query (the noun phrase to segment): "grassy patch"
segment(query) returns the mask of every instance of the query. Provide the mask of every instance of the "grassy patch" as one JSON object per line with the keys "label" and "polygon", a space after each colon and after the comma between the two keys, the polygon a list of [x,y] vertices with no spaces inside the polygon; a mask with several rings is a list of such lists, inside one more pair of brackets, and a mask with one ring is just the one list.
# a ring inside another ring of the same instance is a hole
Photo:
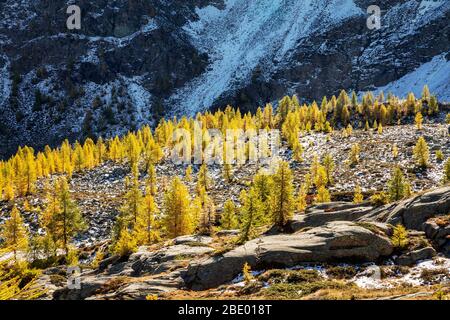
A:
{"label": "grassy patch", "polygon": [[287,299],[291,300],[300,299],[308,295],[323,289],[328,289],[341,290],[347,286],[346,284],[338,281],[322,280],[323,281],[307,282],[294,284],[290,283],[279,283],[271,285],[270,287],[261,291],[264,296],[268,298],[279,299]]}
{"label": "grassy patch", "polygon": [[385,236],[386,235],[384,231],[379,227],[371,223],[367,222],[357,222],[356,224],[359,226],[364,228],[374,233],[374,234],[381,235]]}
{"label": "grassy patch", "polygon": [[409,267],[407,266],[391,265],[393,266],[382,266],[380,267],[381,271],[381,278],[384,279],[392,277],[400,277],[409,273]]}
{"label": "grassy patch", "polygon": [[262,289],[258,294],[270,299],[299,299],[307,295],[322,289],[329,288],[340,288],[346,285],[342,282],[333,280],[326,280],[315,270],[289,270],[273,269],[275,270],[270,270],[262,274],[258,277],[258,280],[269,284],[268,288]]}
{"label": "grassy patch", "polygon": [[67,280],[64,276],[56,274],[53,274],[48,277],[50,277],[50,281],[53,285],[61,287],[67,284]]}
{"label": "grassy patch", "polygon": [[296,284],[294,283],[313,282],[323,280],[323,277],[315,270],[290,270],[274,269],[266,272],[262,274],[258,277],[258,280],[269,283],[270,284],[285,283]]}
{"label": "grassy patch", "polygon": [[328,268],[327,268],[326,272],[329,277],[336,279],[352,279],[357,274],[357,270],[352,266],[333,266]]}
{"label": "grassy patch", "polygon": [[450,275],[450,271],[445,268],[441,268],[437,269],[426,269],[422,270],[421,274],[421,278],[423,279],[426,284],[437,284],[449,279]]}

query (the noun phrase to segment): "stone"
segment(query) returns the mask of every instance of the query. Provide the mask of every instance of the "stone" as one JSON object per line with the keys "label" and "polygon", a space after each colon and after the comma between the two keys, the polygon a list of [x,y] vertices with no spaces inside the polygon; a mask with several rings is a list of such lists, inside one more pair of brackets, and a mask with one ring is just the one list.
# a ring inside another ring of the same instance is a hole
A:
{"label": "stone", "polygon": [[295,232],[304,228],[317,227],[329,222],[336,221],[354,221],[369,213],[373,208],[367,204],[362,206],[349,203],[339,203],[335,203],[323,204],[308,208],[304,215],[296,215],[290,225],[293,232]]}
{"label": "stone", "polygon": [[426,247],[421,249],[413,251],[407,253],[402,255],[395,259],[395,262],[400,265],[407,266],[412,266],[418,262],[419,261],[423,260],[430,259],[435,256],[436,256],[436,252],[434,248],[430,247]]}
{"label": "stone", "polygon": [[80,283],[81,287],[80,289],[71,289],[67,287],[55,290],[53,294],[53,300],[83,300],[92,295],[104,285],[112,279],[110,277],[100,276],[82,276]]}
{"label": "stone", "polygon": [[198,235],[189,235],[185,236],[181,236],[174,239],[173,238],[173,242],[175,245],[179,245],[193,243],[198,243],[207,245],[211,243],[213,240],[211,237]]}
{"label": "stone", "polygon": [[132,282],[117,290],[117,292],[113,293],[115,299],[128,300],[145,300],[148,295],[157,295],[170,292],[176,290],[180,288],[184,285],[184,282],[177,272],[170,274],[163,277],[151,279],[140,281]]}
{"label": "stone", "polygon": [[388,256],[392,253],[393,249],[389,239],[351,222],[340,221],[327,223],[326,225],[303,232],[265,236],[250,241],[220,256],[211,257],[191,263],[185,276],[186,285],[194,290],[202,290],[215,287],[226,282],[230,281],[240,273],[244,264],[248,262],[253,269],[277,267],[291,267],[301,263],[314,262],[357,261],[375,261],[381,257]]}
{"label": "stone", "polygon": [[152,274],[157,274],[180,266],[180,261],[181,261],[204,255],[215,251],[212,248],[204,246],[193,246],[182,244],[176,245],[165,247],[157,251],[149,252],[142,248],[136,253],[130,256],[128,263],[134,272],[133,275]]}
{"label": "stone", "polygon": [[422,230],[424,223],[430,218],[440,215],[444,215],[450,213],[450,186],[446,186],[400,202],[392,211],[386,212],[386,216],[383,222],[389,223],[395,225],[401,223],[408,229]]}

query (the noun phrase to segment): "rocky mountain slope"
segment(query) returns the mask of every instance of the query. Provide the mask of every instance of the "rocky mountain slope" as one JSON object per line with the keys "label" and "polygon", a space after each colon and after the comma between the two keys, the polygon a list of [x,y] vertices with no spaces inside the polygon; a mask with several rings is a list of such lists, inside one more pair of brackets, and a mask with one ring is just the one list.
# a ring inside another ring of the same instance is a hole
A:
{"label": "rocky mountain slope", "polygon": [[[439,286],[448,291],[450,260],[438,255],[434,247],[449,255],[449,223],[430,228],[435,218],[444,217],[450,211],[450,190],[448,186],[396,204],[390,204],[380,208],[372,208],[370,204],[330,203],[310,208],[306,214],[292,219],[290,233],[269,232],[241,246],[223,248],[223,243],[232,239],[235,231],[222,231],[213,237],[201,236],[185,236],[174,239],[159,247],[143,247],[124,261],[115,256],[111,256],[101,261],[98,268],[86,269],[81,276],[81,289],[76,289],[64,286],[64,268],[53,268],[45,271],[39,282],[48,286],[47,299],[145,299],[151,297],[166,299],[185,297],[232,298],[266,298],[277,294],[276,299],[329,298],[339,290],[341,298],[382,297],[391,299],[433,297]],[[408,226],[410,245],[401,252],[393,248],[389,238],[392,234],[391,224],[398,220]],[[246,262],[252,267],[254,280],[243,280],[242,269]],[[434,237],[438,232],[441,238]],[[398,297],[395,292],[402,292]]]}
{"label": "rocky mountain slope", "polygon": [[[305,150],[304,162],[293,161],[292,152],[283,145],[278,155],[291,164],[294,189],[298,189],[309,172],[315,154],[321,156],[328,152],[335,160],[334,183],[330,188],[333,202],[313,205],[295,216],[283,230],[268,226],[264,227],[255,239],[242,243],[238,243],[239,230],[217,229],[210,235],[188,235],[141,247],[133,254],[120,257],[107,250],[111,241],[112,228],[123,204],[127,180],[131,173],[128,164],[108,161],[95,168],[74,173],[70,183],[70,192],[87,223],[87,228],[74,238],[74,245],[78,250],[78,265],[81,269],[81,288],[77,289],[67,286],[67,266],[61,263],[42,267],[33,286],[46,291],[40,299],[124,299],[227,298],[250,299],[272,298],[277,299],[432,299],[448,296],[450,292],[450,186],[442,186],[443,164],[435,155],[438,149],[447,157],[450,152],[447,125],[426,122],[421,131],[411,125],[386,126],[382,131],[355,129],[349,137],[341,131],[335,131],[326,137],[323,133],[312,132],[298,137]],[[230,199],[238,203],[241,191],[246,190],[260,166],[248,163],[234,168],[232,181],[226,182],[220,165],[208,167],[212,183],[208,191],[216,207],[216,219],[222,214],[225,201]],[[35,194],[17,198],[14,202],[32,234],[43,234],[44,230],[38,222],[42,218],[46,201],[45,182],[40,180]],[[368,200],[371,195],[386,189],[392,169],[399,164],[404,169],[414,194],[411,198],[383,205]],[[156,165],[158,193],[154,196],[158,207],[163,207],[165,189],[175,176],[185,180],[185,167],[174,164],[169,158]],[[426,137],[430,150],[428,170],[418,170],[411,152],[419,136]],[[393,227],[400,223],[407,228],[408,245],[400,249],[392,243]],[[350,146],[356,143],[361,145],[360,161],[352,167],[346,164]],[[13,202],[0,201],[0,225],[3,225],[12,208]],[[186,183],[190,193],[194,195],[199,176],[198,166],[194,166],[192,179]],[[351,203],[356,185],[360,185],[365,202],[357,204]],[[251,280],[245,280],[241,270],[247,262],[253,271]],[[144,187],[148,176],[144,173],[139,176],[140,187]],[[398,145],[399,155],[394,159],[391,152],[394,145]],[[0,262],[6,257],[0,255]]]}
{"label": "rocky mountain slope", "polygon": [[[109,135],[133,129],[145,123],[153,123],[162,115],[193,114],[198,111],[231,104],[247,109],[278,100],[282,95],[295,93],[303,100],[321,99],[323,95],[333,95],[343,88],[360,92],[380,88],[404,95],[404,84],[416,83],[412,88],[417,95],[426,82],[441,100],[449,100],[449,28],[450,2],[443,0],[378,1],[382,12],[382,29],[368,30],[366,9],[372,3],[364,0],[265,0],[248,2],[244,0],[146,1],[128,1],[2,0],[0,7],[0,155],[10,155],[21,143],[40,148],[47,144],[57,145],[63,138],[78,139],[91,135]],[[78,4],[82,11],[82,29],[69,31],[66,27],[67,4]]]}

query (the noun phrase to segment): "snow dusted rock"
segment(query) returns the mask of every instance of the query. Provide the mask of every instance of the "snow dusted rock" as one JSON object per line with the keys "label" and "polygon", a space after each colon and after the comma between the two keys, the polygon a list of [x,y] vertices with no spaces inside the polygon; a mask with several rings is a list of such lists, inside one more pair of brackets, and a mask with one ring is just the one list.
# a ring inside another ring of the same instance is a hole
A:
{"label": "snow dusted rock", "polygon": [[[381,30],[370,30],[366,24],[369,1],[361,0],[268,0],[250,1],[246,0],[136,1],[117,0],[113,2],[88,0],[78,3],[83,13],[81,30],[74,32],[65,27],[67,0],[23,0],[19,1],[0,1],[0,108],[2,112],[0,136],[0,154],[5,156],[16,151],[18,145],[31,144],[37,149],[47,144],[56,144],[66,137],[72,141],[83,137],[82,123],[86,114],[91,113],[94,134],[103,136],[125,132],[130,128],[154,121],[166,113],[194,114],[198,111],[229,104],[238,105],[244,110],[278,99],[289,91],[309,101],[338,93],[343,88],[361,92],[377,88],[403,94],[411,88],[418,97],[425,82],[441,99],[448,100],[448,70],[450,65],[446,58],[449,47],[447,36],[450,3],[446,0],[426,1],[408,0],[382,1],[383,19]],[[38,90],[50,100],[36,107],[34,94]],[[17,94],[13,94],[12,78],[17,72],[21,77]],[[115,116],[113,121],[106,119],[103,111],[110,105]],[[92,103],[97,95],[101,100],[100,108],[94,108]]]}
{"label": "snow dusted rock", "polygon": [[362,261],[374,261],[381,257],[390,255],[393,250],[389,239],[354,223],[340,221],[342,222],[331,222],[321,227],[317,227],[305,232],[299,232],[292,234],[281,234],[261,237],[248,242],[241,246],[218,257],[212,257],[191,263],[185,277],[186,284],[194,290],[201,290],[214,287],[231,280],[241,272],[243,266],[247,261],[252,268],[275,267],[291,267],[301,263],[314,262],[349,261],[357,260]]}

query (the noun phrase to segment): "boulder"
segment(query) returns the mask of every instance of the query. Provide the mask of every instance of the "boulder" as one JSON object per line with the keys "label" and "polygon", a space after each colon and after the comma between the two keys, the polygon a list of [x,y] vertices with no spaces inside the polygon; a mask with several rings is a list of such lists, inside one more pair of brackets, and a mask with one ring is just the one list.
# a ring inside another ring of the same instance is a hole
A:
{"label": "boulder", "polygon": [[248,242],[220,256],[212,257],[191,263],[185,276],[186,285],[195,290],[202,290],[214,287],[232,280],[241,272],[243,266],[247,261],[253,269],[273,267],[291,267],[303,263],[313,262],[358,261],[376,261],[379,257],[391,255],[393,249],[389,239],[364,227],[351,222],[338,221],[328,223],[321,227],[317,227],[307,231],[290,234],[284,234],[265,236]]}
{"label": "boulder", "polygon": [[295,232],[305,228],[316,227],[324,225],[326,223],[334,221],[354,221],[370,213],[373,208],[370,204],[366,203],[362,204],[356,204],[341,202],[333,202],[313,206],[307,209],[304,215],[296,215],[291,223],[291,229]]}
{"label": "boulder", "polygon": [[431,219],[429,220],[423,224],[423,228],[425,232],[427,237],[430,239],[438,241],[444,239],[446,239],[450,234],[450,224],[445,226],[441,226]]}
{"label": "boulder", "polygon": [[450,186],[446,186],[400,202],[396,206],[393,210],[384,212],[383,222],[389,223],[394,225],[399,224],[403,224],[408,229],[423,230],[423,224],[430,218],[439,215],[444,215],[450,213]]}
{"label": "boulder", "polygon": [[110,277],[102,276],[82,276],[80,283],[81,286],[79,290],[74,288],[73,289],[66,287],[59,289],[55,290],[53,294],[53,300],[83,300],[92,295],[112,279]]}
{"label": "boulder", "polygon": [[395,259],[395,262],[400,265],[407,266],[411,266],[415,265],[418,261],[429,259],[430,259],[436,255],[436,250],[431,247],[426,247],[421,249],[409,252],[402,255]]}
{"label": "boulder", "polygon": [[427,238],[432,239],[434,239],[438,233],[440,228],[435,221],[432,221],[431,219],[429,220],[423,224],[423,228],[426,234]]}
{"label": "boulder", "polygon": [[134,271],[133,276],[136,276],[144,274],[158,274],[181,266],[184,261],[194,257],[197,257],[214,251],[214,249],[206,246],[193,246],[182,244],[165,247],[157,251],[147,251],[147,247],[142,247],[135,253],[131,255],[127,264]]}
{"label": "boulder", "polygon": [[145,300],[148,295],[158,295],[180,289],[184,284],[184,280],[180,277],[178,271],[173,273],[169,274],[162,277],[132,282],[126,285],[113,293],[113,299],[128,300]]}
{"label": "boulder", "polygon": [[174,239],[173,242],[176,245],[186,244],[195,243],[207,245],[211,243],[213,240],[212,238],[208,236],[194,235],[188,235],[186,236],[181,236]]}

